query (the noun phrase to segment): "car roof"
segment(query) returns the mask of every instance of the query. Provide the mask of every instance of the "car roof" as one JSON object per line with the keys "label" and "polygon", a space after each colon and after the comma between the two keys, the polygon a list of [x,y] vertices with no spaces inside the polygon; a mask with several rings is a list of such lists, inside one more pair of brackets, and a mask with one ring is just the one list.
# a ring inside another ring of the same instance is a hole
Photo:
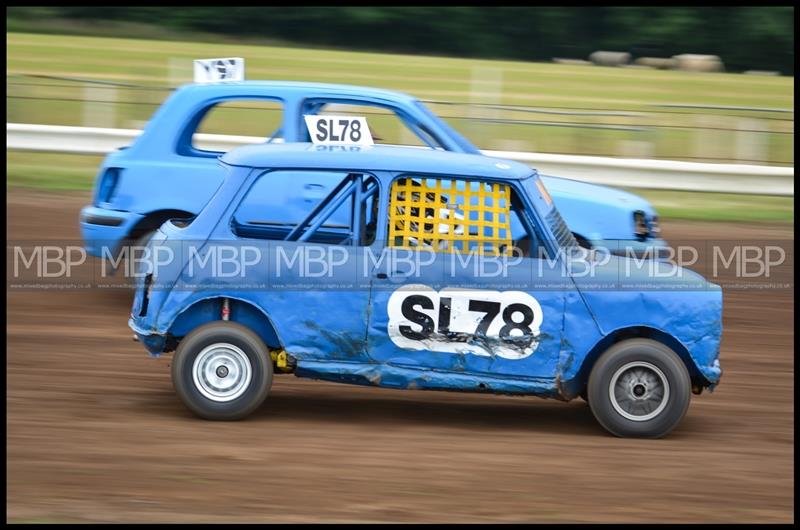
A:
{"label": "car roof", "polygon": [[378,170],[398,172],[435,173],[469,176],[476,176],[501,180],[526,178],[534,174],[536,170],[518,162],[479,155],[450,152],[425,148],[392,146],[326,146],[307,143],[287,143],[283,144],[263,144],[238,147],[223,155],[220,160],[227,165],[262,168],[300,168],[354,170]]}
{"label": "car roof", "polygon": [[416,101],[415,97],[401,92],[369,87],[341,84],[286,81],[256,80],[247,81],[201,84],[190,84],[184,85],[178,90],[185,91],[209,92],[218,95],[234,93],[239,94],[244,90],[258,93],[267,92],[276,97],[280,97],[290,94],[324,95],[328,94],[342,96],[356,96],[397,101]]}

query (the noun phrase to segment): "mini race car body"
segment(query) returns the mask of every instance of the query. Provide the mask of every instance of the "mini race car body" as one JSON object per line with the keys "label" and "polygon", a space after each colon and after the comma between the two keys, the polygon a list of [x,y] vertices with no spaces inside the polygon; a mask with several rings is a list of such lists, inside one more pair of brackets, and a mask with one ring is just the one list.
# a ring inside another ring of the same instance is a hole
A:
{"label": "mini race car body", "polygon": [[[158,110],[132,145],[107,156],[99,171],[92,203],[81,210],[80,225],[88,254],[105,257],[115,254],[122,244],[144,240],[168,218],[195,216],[219,186],[223,176],[216,160],[223,152],[203,149],[195,140],[198,128],[209,113],[220,105],[235,102],[274,102],[280,104],[283,114],[275,131],[264,130],[264,142],[310,142],[304,116],[325,113],[328,108],[345,105],[364,113],[378,112],[393,116],[404,125],[406,135],[420,145],[452,152],[478,154],[479,150],[418,100],[404,93],[354,86],[288,82],[245,81],[210,84],[190,84],[177,89]],[[615,253],[656,254],[668,247],[660,237],[656,212],[647,201],[628,192],[571,180],[542,176],[570,229],[584,246],[605,246]]]}
{"label": "mini race car body", "polygon": [[239,147],[220,158],[224,180],[205,207],[192,221],[166,222],[150,240],[128,324],[153,356],[177,349],[172,365],[174,386],[188,407],[203,418],[232,420],[247,415],[263,402],[275,371],[290,371],[301,377],[404,389],[434,389],[535,395],[568,400],[583,394],[601,423],[617,435],[660,436],[671,430],[685,413],[691,393],[718,384],[722,300],[720,288],[692,272],[659,260],[636,260],[581,249],[574,240],[536,171],[519,163],[482,156],[398,147],[325,146],[298,143]]}

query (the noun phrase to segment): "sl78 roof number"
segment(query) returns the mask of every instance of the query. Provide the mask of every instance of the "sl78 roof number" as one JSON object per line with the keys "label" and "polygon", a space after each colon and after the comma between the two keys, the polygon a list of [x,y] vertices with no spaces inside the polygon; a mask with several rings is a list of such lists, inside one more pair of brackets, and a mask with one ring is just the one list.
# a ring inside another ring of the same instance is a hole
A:
{"label": "sl78 roof number", "polygon": [[373,139],[365,117],[340,116],[323,116],[305,115],[304,118],[313,144],[322,145],[373,145]]}

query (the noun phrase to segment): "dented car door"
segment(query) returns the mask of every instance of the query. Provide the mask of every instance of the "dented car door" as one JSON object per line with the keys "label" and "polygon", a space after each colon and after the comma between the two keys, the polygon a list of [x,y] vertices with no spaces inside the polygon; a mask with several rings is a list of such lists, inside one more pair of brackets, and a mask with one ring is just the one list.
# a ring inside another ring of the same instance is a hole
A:
{"label": "dented car door", "polygon": [[[388,205],[389,228],[385,250],[373,269],[368,345],[369,355],[376,361],[404,367],[490,376],[496,375],[552,380],[557,375],[560,363],[565,301],[568,295],[576,296],[575,284],[556,264],[557,260],[540,259],[536,254],[539,244],[531,241],[527,220],[520,222],[520,213],[512,210],[511,188],[506,184],[454,179],[450,183],[440,179],[400,177],[393,182]],[[510,380],[492,382],[489,376],[482,388],[516,384]],[[491,212],[497,219],[483,222]]]}

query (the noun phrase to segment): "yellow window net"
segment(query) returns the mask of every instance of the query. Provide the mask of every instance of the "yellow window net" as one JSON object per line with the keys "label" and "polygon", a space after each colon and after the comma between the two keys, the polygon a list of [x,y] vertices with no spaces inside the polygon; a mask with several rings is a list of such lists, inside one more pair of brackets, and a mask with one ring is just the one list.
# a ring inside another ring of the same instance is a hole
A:
{"label": "yellow window net", "polygon": [[450,253],[475,253],[483,255],[511,255],[512,249],[510,223],[510,187],[505,184],[455,179],[404,178],[393,181],[389,217],[389,246],[403,248],[417,248]]}

